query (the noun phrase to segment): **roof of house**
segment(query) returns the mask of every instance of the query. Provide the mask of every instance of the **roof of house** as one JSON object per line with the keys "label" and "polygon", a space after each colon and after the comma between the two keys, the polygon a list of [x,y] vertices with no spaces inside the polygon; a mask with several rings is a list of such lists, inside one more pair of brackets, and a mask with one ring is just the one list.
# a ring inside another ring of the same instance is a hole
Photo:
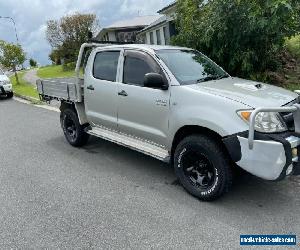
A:
{"label": "roof of house", "polygon": [[161,17],[149,25],[139,32],[140,33],[142,33],[155,27],[162,23],[166,22],[167,21],[167,17],[165,16],[161,16]]}
{"label": "roof of house", "polygon": [[105,29],[111,29],[126,28],[141,27],[145,27],[149,25],[154,22],[162,16],[159,15],[153,15],[149,16],[143,16],[135,17],[130,19],[119,21],[116,22],[106,27]]}
{"label": "roof of house", "polygon": [[157,11],[158,14],[159,12],[159,14],[174,6],[176,5],[177,1],[173,1],[173,2],[161,9],[162,10]]}

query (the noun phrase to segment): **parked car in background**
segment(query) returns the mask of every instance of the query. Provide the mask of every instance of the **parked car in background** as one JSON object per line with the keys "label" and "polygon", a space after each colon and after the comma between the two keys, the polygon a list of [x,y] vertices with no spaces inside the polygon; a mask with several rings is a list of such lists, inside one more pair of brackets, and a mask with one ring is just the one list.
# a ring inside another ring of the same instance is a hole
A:
{"label": "parked car in background", "polygon": [[2,69],[0,69],[0,96],[6,96],[8,98],[12,98],[13,96],[13,90],[12,85],[10,81],[10,80],[7,75],[6,76]]}

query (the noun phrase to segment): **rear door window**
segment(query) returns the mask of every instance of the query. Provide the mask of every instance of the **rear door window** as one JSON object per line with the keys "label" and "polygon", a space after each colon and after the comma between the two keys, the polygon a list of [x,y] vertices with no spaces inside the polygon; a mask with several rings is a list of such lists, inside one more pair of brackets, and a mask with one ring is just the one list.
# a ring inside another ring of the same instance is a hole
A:
{"label": "rear door window", "polygon": [[103,80],[115,82],[117,73],[119,57],[120,55],[120,51],[105,51],[101,52],[98,52],[95,57],[93,69],[93,76],[98,79]]}

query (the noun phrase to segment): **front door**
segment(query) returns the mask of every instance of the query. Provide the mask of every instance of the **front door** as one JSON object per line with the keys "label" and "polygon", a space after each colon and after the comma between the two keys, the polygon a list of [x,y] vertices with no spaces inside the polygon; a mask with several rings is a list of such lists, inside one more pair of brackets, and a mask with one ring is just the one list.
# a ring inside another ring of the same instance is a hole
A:
{"label": "front door", "polygon": [[156,89],[144,87],[144,76],[148,73],[159,73],[164,75],[160,67],[157,63],[151,56],[144,52],[138,51],[128,50],[124,52],[123,73],[123,79],[122,83],[118,83],[118,126],[120,131],[132,136],[136,137],[162,145],[166,145],[166,141],[168,129],[169,100],[170,96],[169,90]]}
{"label": "front door", "polygon": [[93,66],[86,72],[85,83],[85,107],[87,116],[90,123],[94,126],[99,126],[106,127],[112,129],[117,129],[117,107],[118,97],[117,93],[118,89],[118,86],[116,82],[117,77],[119,60],[120,56],[120,50],[113,51],[103,51],[97,52],[93,58],[91,58],[90,65],[93,64]]}

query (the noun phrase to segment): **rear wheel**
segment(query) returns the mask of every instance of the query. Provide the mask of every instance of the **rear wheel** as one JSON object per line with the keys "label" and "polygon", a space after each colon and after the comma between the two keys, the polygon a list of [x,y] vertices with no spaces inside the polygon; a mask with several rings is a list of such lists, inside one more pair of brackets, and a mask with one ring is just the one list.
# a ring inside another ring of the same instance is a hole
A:
{"label": "rear wheel", "polygon": [[85,126],[84,125],[80,125],[78,117],[75,111],[71,109],[65,109],[61,114],[61,123],[65,137],[70,144],[75,147],[79,147],[85,145],[89,139],[89,135],[84,131]]}
{"label": "rear wheel", "polygon": [[201,135],[194,135],[187,137],[180,142],[177,147],[174,154],[174,167],[176,175],[183,186],[188,192],[202,200],[207,201],[214,200],[227,192],[231,185],[232,181],[231,165],[227,154],[221,145],[207,136]]}

